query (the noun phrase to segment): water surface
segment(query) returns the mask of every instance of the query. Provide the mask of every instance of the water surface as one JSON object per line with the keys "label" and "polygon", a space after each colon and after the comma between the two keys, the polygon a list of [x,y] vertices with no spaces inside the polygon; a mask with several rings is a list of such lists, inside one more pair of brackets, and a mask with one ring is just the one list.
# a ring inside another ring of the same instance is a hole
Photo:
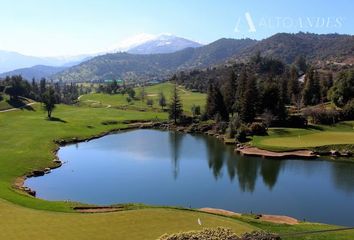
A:
{"label": "water surface", "polygon": [[42,177],[31,178],[26,181],[26,185],[37,191],[37,197],[52,200],[68,200],[96,204],[128,203],[132,202],[159,205],[172,205],[196,208],[205,207],[221,208],[237,212],[249,212],[288,215],[303,220],[343,225],[354,225],[354,164],[324,161],[294,160],[273,160],[251,157],[243,157],[235,153],[232,147],[226,146],[213,137],[154,130],[134,130],[107,136],[87,142],[61,147],[58,153],[60,159],[65,162],[63,166]]}

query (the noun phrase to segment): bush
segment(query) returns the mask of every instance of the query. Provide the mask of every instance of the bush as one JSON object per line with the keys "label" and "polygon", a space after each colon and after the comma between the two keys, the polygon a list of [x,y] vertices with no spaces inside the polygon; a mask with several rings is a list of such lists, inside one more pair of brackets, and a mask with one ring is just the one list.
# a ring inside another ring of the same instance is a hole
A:
{"label": "bush", "polygon": [[249,130],[246,125],[242,124],[237,131],[236,136],[237,137],[235,137],[238,142],[243,142],[247,141],[247,135],[249,131]]}
{"label": "bush", "polygon": [[266,135],[267,133],[267,129],[265,125],[266,124],[255,122],[253,122],[250,127],[251,134],[254,135]]}
{"label": "bush", "polygon": [[146,102],[149,107],[152,107],[154,103],[153,99],[149,99],[151,98],[147,99],[147,102]]}
{"label": "bush", "polygon": [[215,229],[205,229],[201,231],[194,231],[182,233],[168,235],[164,235],[158,239],[163,240],[213,240],[240,240],[240,238],[234,233],[229,229],[219,227]]}
{"label": "bush", "polygon": [[201,113],[201,109],[199,105],[194,105],[193,103],[193,106],[191,108],[192,116],[195,117],[200,115]]}
{"label": "bush", "polygon": [[345,105],[343,109],[343,118],[346,120],[354,120],[354,99],[352,100]]}
{"label": "bush", "polygon": [[114,125],[118,124],[118,121],[114,120],[107,120],[100,123],[103,125]]}
{"label": "bush", "polygon": [[310,118],[314,124],[334,124],[338,122],[340,117],[340,113],[338,110],[334,109],[327,109],[323,107],[310,107],[303,110],[303,113],[306,118]]}
{"label": "bush", "polygon": [[166,234],[160,237],[159,240],[282,240],[279,236],[271,233],[263,232],[257,232],[255,231],[250,233],[246,233],[239,237],[230,229],[226,228],[219,227],[214,229],[205,229],[201,231],[193,231],[168,235]]}
{"label": "bush", "polygon": [[0,94],[0,101],[4,100],[3,99],[3,97],[1,93]]}
{"label": "bush", "polygon": [[130,103],[132,102],[132,98],[131,97],[127,97],[126,100],[129,104]]}

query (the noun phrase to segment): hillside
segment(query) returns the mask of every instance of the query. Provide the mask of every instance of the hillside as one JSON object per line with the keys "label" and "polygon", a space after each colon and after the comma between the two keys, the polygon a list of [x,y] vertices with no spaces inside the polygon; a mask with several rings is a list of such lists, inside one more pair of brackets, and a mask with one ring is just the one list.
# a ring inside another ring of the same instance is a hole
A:
{"label": "hillside", "polygon": [[143,81],[153,79],[164,79],[170,76],[178,70],[190,69],[200,67],[206,67],[215,64],[221,63],[233,56],[237,54],[243,49],[256,43],[256,41],[248,39],[241,40],[227,39],[221,39],[217,41],[205,46],[197,48],[189,48],[172,53],[164,54],[151,54],[147,55],[139,54],[120,53],[108,54],[96,57],[79,65],[73,67],[53,76],[51,79],[58,80],[78,82],[85,81],[100,81],[108,79],[124,79],[130,81]]}
{"label": "hillside", "polygon": [[312,61],[324,61],[324,60],[340,62],[347,62],[353,60],[354,50],[354,36],[335,34],[321,34],[303,33],[301,32],[296,34],[284,33],[279,33],[272,36],[257,43],[256,45],[245,48],[240,55],[235,58],[241,59],[253,56],[259,51],[264,56],[270,56],[284,61],[289,64],[293,63],[296,58],[301,55],[306,57],[307,60]]}
{"label": "hillside", "polygon": [[173,53],[161,54],[138,54],[120,53],[108,54],[96,57],[77,66],[75,66],[53,76],[53,80],[58,80],[78,82],[87,81],[100,81],[108,79],[123,79],[129,81],[144,81],[154,79],[165,79],[170,77],[178,71],[204,68],[216,65],[222,65],[226,63],[243,62],[248,61],[249,58],[260,52],[262,56],[266,56],[282,60],[288,64],[293,63],[298,56],[303,56],[309,61],[323,64],[329,62],[337,64],[350,64],[354,63],[354,36],[334,34],[325,34],[321,35],[301,32],[296,34],[280,33],[266,39],[259,41],[248,39],[221,39],[207,45],[196,48],[187,48]]}
{"label": "hillside", "polygon": [[18,69],[0,74],[0,78],[4,78],[7,76],[20,75],[24,78],[28,80],[32,80],[30,79],[34,78],[37,80],[50,76],[66,69],[67,67],[62,66],[62,67],[49,66],[41,65],[36,65],[36,66],[25,68]]}

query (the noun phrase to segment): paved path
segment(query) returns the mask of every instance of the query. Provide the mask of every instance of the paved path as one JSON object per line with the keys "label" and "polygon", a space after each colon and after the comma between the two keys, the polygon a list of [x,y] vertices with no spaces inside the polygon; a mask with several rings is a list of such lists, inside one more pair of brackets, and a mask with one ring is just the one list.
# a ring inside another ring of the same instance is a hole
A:
{"label": "paved path", "polygon": [[12,108],[4,110],[1,110],[0,113],[14,111],[19,110],[28,106],[30,106],[34,104],[36,104],[36,102],[31,102],[33,103],[29,103],[20,107],[16,108]]}

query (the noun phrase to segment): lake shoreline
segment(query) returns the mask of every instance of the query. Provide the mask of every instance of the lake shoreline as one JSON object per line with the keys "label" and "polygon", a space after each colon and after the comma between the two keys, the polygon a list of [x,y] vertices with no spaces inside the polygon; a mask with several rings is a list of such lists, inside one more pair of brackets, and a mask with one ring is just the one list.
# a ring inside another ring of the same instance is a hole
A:
{"label": "lake shoreline", "polygon": [[122,123],[127,124],[126,127],[116,128],[85,138],[81,138],[73,137],[69,139],[62,139],[54,140],[56,147],[52,152],[54,157],[50,166],[43,169],[34,170],[29,173],[17,178],[16,179],[13,185],[15,188],[32,196],[35,197],[36,193],[34,190],[24,186],[24,183],[27,178],[42,176],[50,172],[51,170],[62,166],[62,161],[58,158],[57,153],[62,146],[84,142],[86,142],[123,131],[139,129],[155,129],[167,131],[175,131],[183,133],[196,134],[205,134],[217,138],[227,145],[235,145],[235,152],[245,156],[252,156],[273,159],[283,159],[287,158],[294,159],[310,159],[310,160],[318,158],[322,156],[343,157],[351,157],[348,155],[344,155],[337,151],[322,152],[320,153],[315,152],[310,149],[287,151],[271,151],[247,145],[236,144],[236,142],[227,140],[224,135],[216,133],[212,128],[212,124],[202,124],[176,125],[166,121],[133,121],[125,121]]}

